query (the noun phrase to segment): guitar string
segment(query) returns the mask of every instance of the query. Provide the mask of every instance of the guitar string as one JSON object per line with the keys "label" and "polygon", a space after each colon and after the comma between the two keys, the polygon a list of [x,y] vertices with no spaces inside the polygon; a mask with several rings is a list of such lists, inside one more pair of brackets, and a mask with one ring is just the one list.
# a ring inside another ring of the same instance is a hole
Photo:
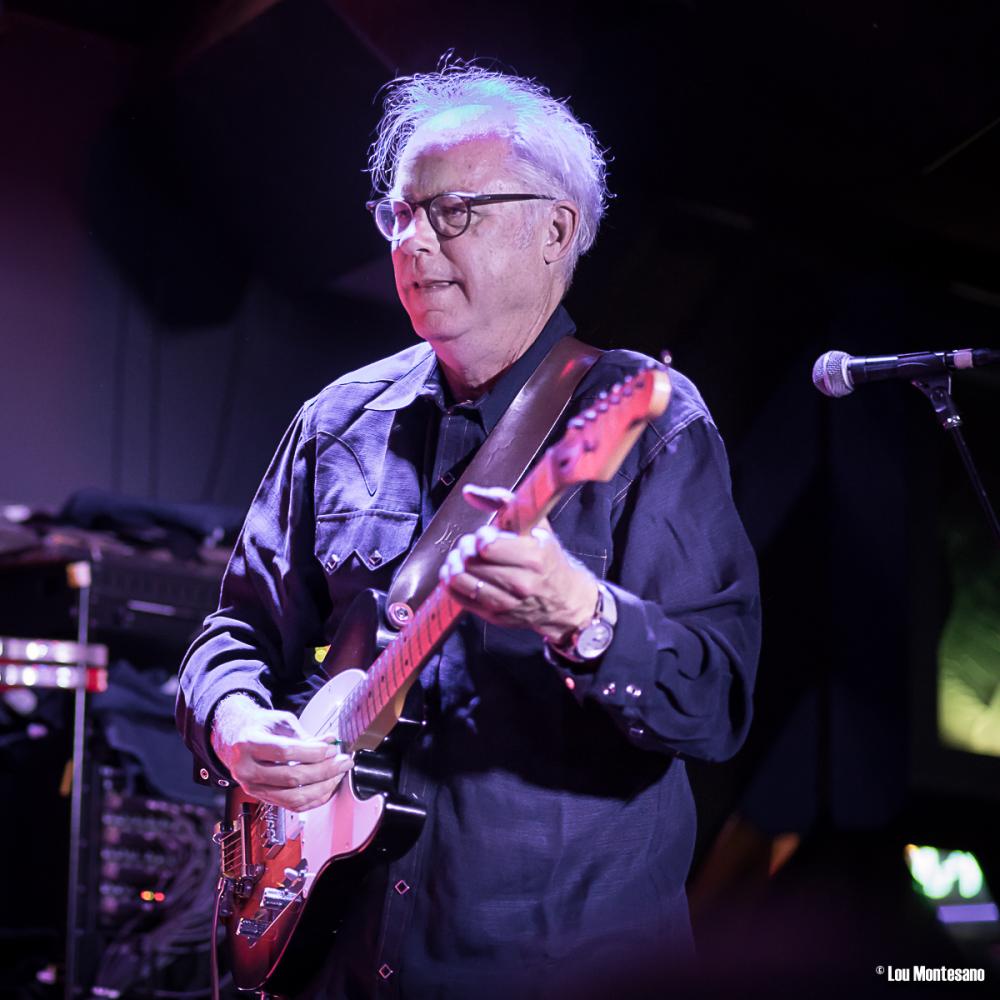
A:
{"label": "guitar string", "polygon": [[[326,733],[341,716],[346,719],[346,729],[351,745],[357,742],[411,674],[411,663],[421,664],[461,613],[461,609],[440,583],[417,611],[407,631],[391,641],[377,658],[366,676],[322,721],[317,731],[318,736]],[[536,519],[541,509],[538,496],[540,490],[551,494],[555,485],[552,463],[544,460],[550,457],[547,453],[537,467],[530,472],[515,500],[505,511],[519,532],[527,521]],[[222,842],[222,864],[230,868],[233,855],[242,852],[243,842],[236,831]],[[267,831],[261,829],[266,804],[258,802],[252,811],[249,826],[251,838],[259,834],[266,839]],[[632,396],[634,388],[645,388],[641,375],[632,386],[624,385],[622,393],[626,398]],[[364,708],[371,700],[372,707],[371,717],[365,719]],[[525,518],[525,506],[534,508],[534,517]],[[390,692],[390,673],[396,682],[396,692]],[[408,654],[410,645],[416,646],[417,657]],[[602,409],[601,416],[605,418],[616,412]],[[624,410],[616,410],[619,420],[611,422],[621,423]],[[386,689],[380,700],[378,688],[380,684]],[[426,630],[425,646],[420,633],[421,627]],[[442,611],[448,620],[443,627],[441,623]],[[542,482],[546,472],[550,482]],[[363,688],[364,698],[358,703]]]}

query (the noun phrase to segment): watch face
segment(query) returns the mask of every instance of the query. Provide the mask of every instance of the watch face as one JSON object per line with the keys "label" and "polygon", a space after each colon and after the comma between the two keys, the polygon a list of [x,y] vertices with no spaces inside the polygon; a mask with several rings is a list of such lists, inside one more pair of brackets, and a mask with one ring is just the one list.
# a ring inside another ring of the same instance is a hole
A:
{"label": "watch face", "polygon": [[592,659],[603,654],[610,645],[614,634],[612,626],[604,620],[595,620],[581,630],[576,641],[576,654],[585,659]]}

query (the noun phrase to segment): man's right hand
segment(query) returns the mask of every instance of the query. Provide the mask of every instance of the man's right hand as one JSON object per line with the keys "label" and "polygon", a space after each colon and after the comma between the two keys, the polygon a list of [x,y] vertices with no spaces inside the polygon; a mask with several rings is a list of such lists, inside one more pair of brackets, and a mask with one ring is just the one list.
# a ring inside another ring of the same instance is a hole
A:
{"label": "man's right hand", "polygon": [[223,699],[217,706],[212,723],[211,743],[217,755],[243,790],[253,798],[298,812],[314,808],[328,801],[353,763],[353,758],[321,739],[307,733],[292,713],[264,708],[249,696],[234,694]]}

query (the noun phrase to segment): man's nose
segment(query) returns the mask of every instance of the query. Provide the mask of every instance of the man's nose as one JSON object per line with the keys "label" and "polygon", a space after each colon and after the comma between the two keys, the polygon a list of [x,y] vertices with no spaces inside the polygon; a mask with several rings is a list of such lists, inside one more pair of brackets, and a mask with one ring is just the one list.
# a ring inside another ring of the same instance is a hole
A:
{"label": "man's nose", "polygon": [[438,237],[436,232],[430,223],[428,215],[424,208],[418,207],[414,213],[410,223],[399,239],[398,248],[410,254],[416,254],[422,252],[433,252],[439,248]]}

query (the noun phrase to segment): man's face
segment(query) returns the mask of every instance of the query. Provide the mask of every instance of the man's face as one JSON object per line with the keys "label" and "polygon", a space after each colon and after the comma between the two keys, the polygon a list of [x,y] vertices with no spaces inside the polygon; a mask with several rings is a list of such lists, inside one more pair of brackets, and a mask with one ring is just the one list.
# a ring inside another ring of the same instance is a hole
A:
{"label": "man's face", "polygon": [[[553,276],[542,256],[546,222],[535,201],[474,206],[469,228],[457,238],[441,239],[432,227],[423,208],[418,210],[413,224],[391,253],[398,294],[417,334],[435,346],[443,346],[470,331],[515,338],[535,323],[549,301]],[[398,170],[394,195],[413,202],[451,191],[481,194],[504,193],[531,193],[516,176],[506,140],[494,137],[449,141],[435,132],[417,133],[406,148]]]}

